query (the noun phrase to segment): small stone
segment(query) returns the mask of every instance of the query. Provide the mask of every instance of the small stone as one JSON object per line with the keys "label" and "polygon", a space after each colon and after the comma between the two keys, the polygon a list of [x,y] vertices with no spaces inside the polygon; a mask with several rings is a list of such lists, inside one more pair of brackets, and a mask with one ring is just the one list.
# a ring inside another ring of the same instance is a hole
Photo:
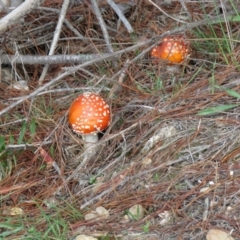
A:
{"label": "small stone", "polygon": [[142,162],[143,165],[150,165],[152,163],[152,159],[148,158],[144,158]]}
{"label": "small stone", "polygon": [[130,220],[129,216],[128,215],[124,215],[124,216],[121,222],[124,223],[131,221]]}
{"label": "small stone", "polygon": [[97,207],[96,209],[96,213],[100,216],[105,219],[109,218],[109,214],[110,215],[108,210],[107,210],[103,207],[99,206],[101,207]]}
{"label": "small stone", "polygon": [[137,204],[133,206],[129,209],[128,217],[132,220],[138,220],[143,219],[145,210],[142,206],[143,205]]}
{"label": "small stone", "polygon": [[200,189],[200,193],[203,193],[209,191],[210,188],[208,187],[204,187]]}
{"label": "small stone", "polygon": [[11,209],[10,214],[11,215],[23,215],[24,213],[22,209],[17,207],[15,207]]}
{"label": "small stone", "polygon": [[98,214],[94,211],[93,211],[89,213],[84,216],[85,220],[88,221],[86,220],[91,220],[97,218],[98,216]]}
{"label": "small stone", "polygon": [[231,237],[229,233],[227,233],[224,231],[217,229],[210,229],[207,234],[206,237],[207,240],[233,240],[235,239]]}
{"label": "small stone", "polygon": [[84,216],[85,220],[90,220],[95,219],[99,220],[100,219],[105,219],[109,218],[110,214],[109,213],[105,208],[100,206],[101,207],[97,207],[95,211],[92,211]]}
{"label": "small stone", "polygon": [[76,236],[75,240],[96,240],[98,239],[91,236],[83,235],[79,235],[77,236]]}

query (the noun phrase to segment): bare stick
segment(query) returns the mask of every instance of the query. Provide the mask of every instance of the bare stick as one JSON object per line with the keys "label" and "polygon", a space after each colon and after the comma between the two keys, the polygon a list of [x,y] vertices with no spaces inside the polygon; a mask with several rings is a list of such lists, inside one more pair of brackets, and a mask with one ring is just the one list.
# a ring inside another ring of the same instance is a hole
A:
{"label": "bare stick", "polygon": [[[49,55],[53,55],[54,52],[57,45],[60,34],[62,27],[66,14],[69,4],[69,0],[64,0],[59,17],[57,26],[56,27],[52,44],[51,45],[50,52],[49,50]],[[47,65],[44,66],[42,73],[39,79],[39,85],[42,85],[43,80],[45,77],[49,67],[48,63]]]}
{"label": "bare stick", "polygon": [[185,4],[184,0],[180,0],[180,2],[182,6],[182,7],[187,14],[189,18],[189,20],[192,20],[192,17],[190,13],[187,8],[186,4]]}
{"label": "bare stick", "polygon": [[109,52],[111,53],[115,52],[114,51],[112,47],[109,35],[107,30],[106,25],[102,17],[100,10],[98,6],[98,2],[97,4],[96,0],[91,0],[93,10],[97,18],[103,33],[104,38]]}
{"label": "bare stick", "polygon": [[107,57],[110,55],[108,54],[92,54],[86,55],[82,54],[76,55],[54,55],[48,56],[50,55],[45,56],[25,55],[16,55],[18,56],[12,55],[8,55],[4,54],[2,55],[1,56],[1,60],[2,64],[28,64],[32,65],[37,64],[51,64],[70,63],[82,63],[93,60],[94,59],[103,57]]}
{"label": "bare stick", "polygon": [[204,208],[203,217],[203,221],[206,221],[208,216],[209,206],[209,198],[206,198],[204,202]]}
{"label": "bare stick", "polygon": [[26,144],[15,144],[17,145],[12,144],[6,145],[5,148],[7,150],[22,150],[31,149],[35,149],[39,146],[42,146],[52,143],[52,140],[48,140],[50,141],[47,141],[43,143]]}
{"label": "bare stick", "polygon": [[[121,89],[121,84],[122,84],[124,79],[126,75],[127,70],[129,66],[130,61],[128,58],[124,64],[123,68],[120,70],[120,75],[118,81],[119,82],[115,82],[109,94],[109,99],[113,99],[116,95]],[[119,73],[119,72],[117,73],[118,75]]]}
{"label": "bare stick", "polygon": [[0,33],[2,32],[15,23],[16,23],[16,21],[23,17],[29,12],[33,9],[35,8],[43,2],[44,1],[34,0],[26,0],[26,1],[12,11],[0,20]]}
{"label": "bare stick", "polygon": [[128,31],[129,33],[133,33],[134,31],[131,25],[126,18],[122,12],[117,5],[118,4],[116,4],[111,0],[106,0],[113,10],[115,11],[119,18],[121,20]]}

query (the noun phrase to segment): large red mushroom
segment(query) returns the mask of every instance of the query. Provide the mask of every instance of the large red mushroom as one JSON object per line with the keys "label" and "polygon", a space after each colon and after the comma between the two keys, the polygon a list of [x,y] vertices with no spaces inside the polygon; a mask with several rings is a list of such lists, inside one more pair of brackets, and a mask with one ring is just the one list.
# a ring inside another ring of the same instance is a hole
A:
{"label": "large red mushroom", "polygon": [[98,141],[98,133],[103,131],[109,126],[111,118],[110,110],[109,106],[98,94],[89,92],[85,92],[74,100],[69,110],[68,120],[71,127],[74,132],[81,135],[85,143],[86,147],[87,147]]}

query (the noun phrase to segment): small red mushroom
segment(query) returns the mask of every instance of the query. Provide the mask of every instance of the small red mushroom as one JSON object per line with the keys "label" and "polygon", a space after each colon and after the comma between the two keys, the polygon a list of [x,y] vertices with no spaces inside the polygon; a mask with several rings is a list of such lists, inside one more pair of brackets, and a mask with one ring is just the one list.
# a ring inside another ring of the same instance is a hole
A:
{"label": "small red mushroom", "polygon": [[83,139],[86,143],[86,147],[98,141],[98,132],[101,132],[109,126],[111,118],[110,110],[109,106],[99,95],[94,93],[86,92],[79,96],[75,99],[70,107],[69,112],[68,118],[70,126],[71,126],[72,130],[78,134],[82,135]]}
{"label": "small red mushroom", "polygon": [[178,36],[169,36],[165,37],[161,43],[153,48],[150,53],[151,57],[153,57],[158,58],[163,60],[167,60],[169,64],[180,63],[182,62],[189,56],[190,52],[190,45],[188,41],[182,36],[176,35]]}

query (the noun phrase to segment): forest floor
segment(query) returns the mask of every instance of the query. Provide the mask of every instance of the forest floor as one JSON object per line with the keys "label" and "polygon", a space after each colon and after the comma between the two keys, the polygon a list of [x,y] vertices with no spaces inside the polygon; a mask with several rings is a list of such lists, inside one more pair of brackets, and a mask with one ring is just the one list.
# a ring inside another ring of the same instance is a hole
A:
{"label": "forest floor", "polygon": [[[0,124],[0,239],[84,239],[77,235],[93,236],[85,239],[151,240],[155,239],[170,240],[205,239],[210,230],[220,230],[230,235],[229,239],[240,239],[240,76],[239,1],[182,1],[114,0],[122,10],[133,31],[126,28],[107,1],[97,1],[108,35],[102,33],[102,24],[96,16],[96,10],[92,6],[93,1],[70,1],[54,55],[67,56],[75,55],[86,60],[75,62],[49,64],[44,79],[40,80],[45,65],[13,61],[15,57],[27,55],[37,57],[48,56],[62,7],[62,0],[46,0],[43,4],[26,15],[23,20],[1,33],[1,51],[7,56],[13,56],[10,63],[3,64],[1,69]],[[73,132],[68,123],[68,110],[74,98],[86,91],[100,94],[110,106],[112,121],[106,131],[99,133],[98,152],[83,162],[84,144],[81,136]],[[169,35],[174,37],[181,36],[189,42],[191,50],[187,59],[180,63],[171,65],[166,61],[150,56],[151,49]]]}

